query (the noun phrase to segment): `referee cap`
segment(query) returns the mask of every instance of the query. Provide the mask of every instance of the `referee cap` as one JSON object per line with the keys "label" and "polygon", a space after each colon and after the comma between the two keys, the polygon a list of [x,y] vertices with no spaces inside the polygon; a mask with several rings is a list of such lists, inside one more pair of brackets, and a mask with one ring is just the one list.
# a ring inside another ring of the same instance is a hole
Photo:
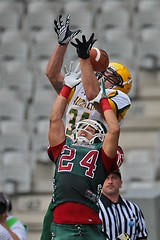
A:
{"label": "referee cap", "polygon": [[9,202],[7,198],[3,192],[0,192],[0,214],[2,214],[7,211],[8,211],[9,206]]}
{"label": "referee cap", "polygon": [[121,173],[119,169],[118,169],[112,173],[114,173],[114,174],[118,175],[121,180],[122,178]]}

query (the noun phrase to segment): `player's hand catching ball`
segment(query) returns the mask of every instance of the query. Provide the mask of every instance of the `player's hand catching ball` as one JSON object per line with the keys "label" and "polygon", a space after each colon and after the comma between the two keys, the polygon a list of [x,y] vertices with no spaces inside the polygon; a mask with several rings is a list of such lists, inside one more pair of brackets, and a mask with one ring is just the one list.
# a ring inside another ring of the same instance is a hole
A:
{"label": "player's hand catching ball", "polygon": [[78,56],[78,57],[82,59],[86,59],[89,58],[90,54],[90,51],[93,45],[97,40],[98,39],[94,39],[94,33],[92,33],[92,34],[88,40],[87,42],[85,35],[82,35],[82,41],[81,41],[77,38],[75,39],[76,43],[72,42],[70,43],[76,48]]}
{"label": "player's hand catching ball", "polygon": [[81,32],[81,30],[80,29],[75,31],[71,31],[69,27],[70,23],[70,19],[71,17],[69,14],[66,18],[66,21],[64,22],[61,14],[59,17],[59,21],[55,20],[54,21],[54,26],[55,24],[54,30],[56,33],[58,37],[58,43],[62,45],[65,45],[69,43],[77,34]]}

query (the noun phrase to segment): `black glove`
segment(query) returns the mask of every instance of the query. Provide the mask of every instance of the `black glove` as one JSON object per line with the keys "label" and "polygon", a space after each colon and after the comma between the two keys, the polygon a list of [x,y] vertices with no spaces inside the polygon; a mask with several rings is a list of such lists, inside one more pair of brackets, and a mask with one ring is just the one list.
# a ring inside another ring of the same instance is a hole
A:
{"label": "black glove", "polygon": [[56,33],[58,37],[58,43],[62,45],[68,44],[78,33],[83,32],[79,29],[80,30],[70,31],[69,27],[70,21],[70,16],[69,14],[66,18],[66,22],[64,23],[62,16],[61,14],[59,17],[59,21],[55,20],[54,21],[54,26],[55,24],[54,30]]}
{"label": "black glove", "polygon": [[88,41],[86,41],[86,39],[85,35],[82,35],[82,42],[77,38],[74,40],[78,43],[77,44],[73,42],[70,43],[76,48],[77,52],[79,58],[85,59],[89,58],[89,54],[91,49],[93,45],[97,40],[98,39],[94,39],[94,33],[92,33],[92,34]]}

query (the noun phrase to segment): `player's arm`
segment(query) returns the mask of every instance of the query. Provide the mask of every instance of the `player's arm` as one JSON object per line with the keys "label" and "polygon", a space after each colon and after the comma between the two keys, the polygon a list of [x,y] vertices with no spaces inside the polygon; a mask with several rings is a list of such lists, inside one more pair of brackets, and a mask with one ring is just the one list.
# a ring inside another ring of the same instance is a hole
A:
{"label": "player's arm", "polygon": [[95,98],[98,94],[100,90],[100,87],[92,67],[90,60],[90,51],[93,45],[96,41],[96,39],[94,39],[94,33],[92,33],[92,34],[88,40],[86,40],[86,38],[83,34],[82,39],[82,41],[81,41],[77,38],[75,39],[76,43],[72,42],[70,43],[76,48],[79,59],[80,64],[81,74],[83,86],[85,90],[86,95],[88,100],[91,100]]}
{"label": "player's arm", "polygon": [[50,116],[50,122],[49,131],[48,135],[49,141],[50,146],[52,147],[56,146],[61,143],[65,140],[65,129],[64,124],[62,118],[65,111],[67,100],[68,89],[64,86],[59,94],[56,99],[53,105]]}
{"label": "player's arm", "polygon": [[65,140],[65,127],[62,119],[65,112],[66,106],[68,102],[68,99],[72,89],[73,88],[81,81],[80,76],[80,71],[78,71],[78,66],[77,68],[73,70],[73,61],[72,63],[71,61],[70,66],[68,71],[66,67],[65,69],[65,73],[64,84],[62,89],[56,99],[53,105],[52,110],[50,116],[50,123],[49,132],[48,134],[50,146],[53,147],[61,143]]}
{"label": "player's arm", "polygon": [[103,143],[102,147],[105,153],[108,157],[114,159],[117,153],[117,151],[119,138],[120,132],[120,128],[119,123],[116,116],[109,103],[108,98],[102,98],[100,102],[104,114],[104,118],[108,126],[107,132]]}
{"label": "player's arm", "polygon": [[120,133],[120,128],[119,123],[115,114],[113,110],[110,105],[108,98],[105,91],[104,81],[102,80],[101,84],[102,94],[100,101],[100,104],[103,112],[104,118],[108,127],[107,132],[104,139],[102,147],[105,153],[109,158],[113,159],[116,157],[118,146],[119,137]]}
{"label": "player's arm", "polygon": [[60,15],[58,21],[56,19],[54,22],[54,31],[56,32],[58,39],[58,44],[55,49],[47,65],[46,71],[46,75],[50,81],[52,85],[58,94],[60,92],[63,86],[64,75],[61,72],[63,61],[67,48],[68,43],[82,30],[78,30],[72,31],[69,29],[70,20],[70,16],[69,14],[66,18],[66,21],[63,21],[62,15]]}
{"label": "player's arm", "polygon": [[49,80],[57,93],[59,93],[61,90],[63,86],[64,75],[61,71],[61,70],[63,63],[64,56],[67,48],[67,45],[63,45],[57,44],[57,45],[47,65],[46,70],[46,75]]}

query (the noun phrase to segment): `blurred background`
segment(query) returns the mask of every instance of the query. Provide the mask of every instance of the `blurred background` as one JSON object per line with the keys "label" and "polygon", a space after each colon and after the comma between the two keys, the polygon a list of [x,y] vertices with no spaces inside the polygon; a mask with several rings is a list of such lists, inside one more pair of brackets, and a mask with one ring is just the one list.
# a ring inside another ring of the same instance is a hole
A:
{"label": "blurred background", "polygon": [[[126,118],[121,130],[120,145],[125,151],[125,162],[121,168],[123,179],[123,187],[122,192],[123,196],[139,204],[144,213],[149,231],[149,240],[160,240],[159,224],[160,220],[160,0],[51,0],[0,0],[0,190],[6,193],[12,200],[14,215],[18,217],[28,225],[28,240],[39,240],[44,215],[50,201],[52,190],[52,179],[54,172],[54,168],[47,155],[49,115],[53,101],[56,95],[49,81],[45,75],[46,65],[57,42],[57,37],[53,30],[53,21],[61,14],[66,15],[71,14],[71,30],[80,28],[85,35],[90,36],[93,31],[97,40],[95,46],[102,48],[107,52],[111,61],[119,62],[127,66],[131,72],[133,81],[132,89],[129,95],[132,101],[132,106],[126,115]],[[70,60],[77,60],[75,49],[70,45],[65,58],[65,63],[69,64]]]}

